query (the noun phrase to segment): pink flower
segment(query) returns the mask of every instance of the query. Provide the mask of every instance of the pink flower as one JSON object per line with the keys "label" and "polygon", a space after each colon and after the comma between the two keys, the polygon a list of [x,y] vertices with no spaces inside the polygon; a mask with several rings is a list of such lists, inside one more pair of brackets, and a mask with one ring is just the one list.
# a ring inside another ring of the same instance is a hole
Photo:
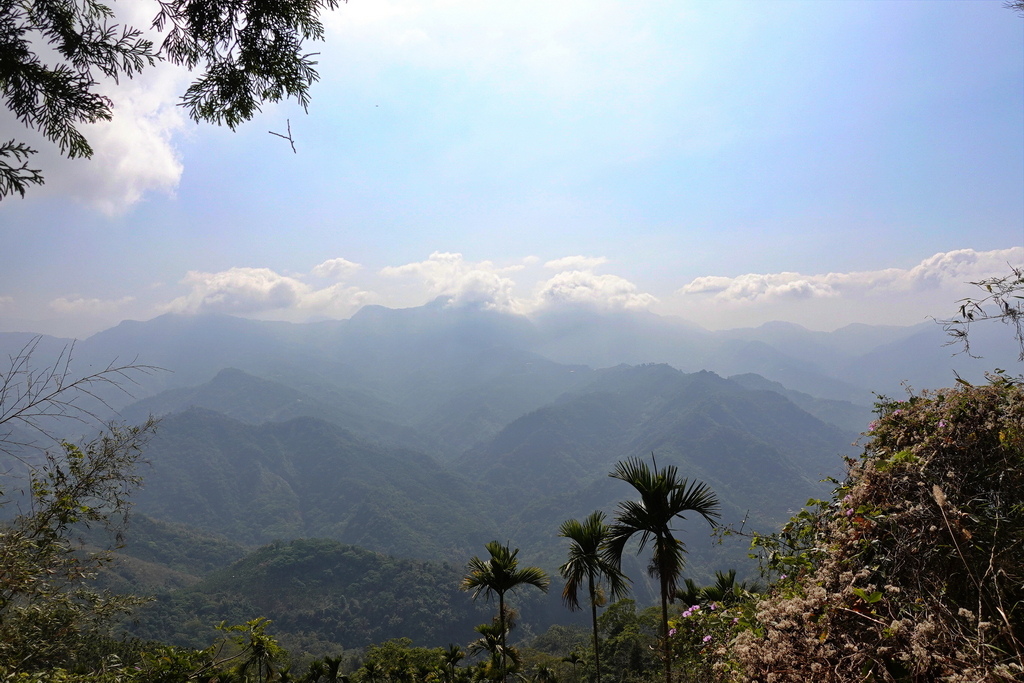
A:
{"label": "pink flower", "polygon": [[712,636],[711,635],[707,635],[703,637],[703,642],[706,643],[710,642],[712,640]]}
{"label": "pink flower", "polygon": [[675,628],[671,628],[668,633],[669,637],[671,637],[675,635],[677,631]]}

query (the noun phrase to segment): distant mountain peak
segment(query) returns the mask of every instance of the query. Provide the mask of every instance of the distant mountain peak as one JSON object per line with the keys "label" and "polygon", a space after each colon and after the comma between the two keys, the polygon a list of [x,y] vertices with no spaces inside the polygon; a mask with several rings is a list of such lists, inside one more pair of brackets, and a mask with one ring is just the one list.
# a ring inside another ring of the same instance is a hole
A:
{"label": "distant mountain peak", "polygon": [[755,329],[766,331],[795,331],[805,333],[810,331],[808,328],[796,323],[785,321],[769,321],[762,324]]}

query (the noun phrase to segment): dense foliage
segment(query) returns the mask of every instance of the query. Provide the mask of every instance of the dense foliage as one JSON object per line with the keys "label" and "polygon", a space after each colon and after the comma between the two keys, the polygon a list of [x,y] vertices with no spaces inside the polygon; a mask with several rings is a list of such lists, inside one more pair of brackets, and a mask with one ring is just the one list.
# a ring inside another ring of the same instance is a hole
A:
{"label": "dense foliage", "polygon": [[988,385],[958,387],[880,404],[881,415],[871,428],[863,459],[852,463],[849,477],[831,500],[795,519],[780,536],[760,542],[769,567],[780,580],[750,614],[736,616],[744,621],[732,646],[719,651],[722,666],[738,679],[774,681],[1012,681],[1024,676],[1024,386],[998,376]]}
{"label": "dense foliage", "polygon": [[89,640],[106,629],[110,621],[140,601],[135,598],[96,591],[90,581],[110,558],[109,552],[88,552],[73,534],[76,526],[98,525],[116,534],[124,523],[130,505],[128,495],[140,481],[134,470],[143,444],[154,424],[131,428],[114,428],[81,447],[66,442],[61,449],[46,452],[40,464],[30,469],[28,507],[0,527],[0,672],[15,672],[75,659]]}
{"label": "dense foliage", "polygon": [[327,537],[386,553],[434,560],[465,555],[475,545],[471,539],[494,531],[482,494],[423,454],[371,444],[332,424],[308,417],[251,426],[206,410],[192,409],[163,419],[161,430],[146,452],[154,464],[146,473],[147,486],[136,496],[139,512],[224,535],[252,545],[300,537]]}
{"label": "dense foliage", "polygon": [[217,635],[214,627],[218,622],[240,623],[259,615],[270,618],[283,643],[297,655],[307,650],[314,654],[361,647],[399,637],[410,636],[417,645],[434,645],[463,640],[488,614],[483,605],[478,609],[459,592],[460,568],[443,563],[399,559],[330,540],[299,540],[270,544],[185,590],[158,594],[154,602],[136,611],[131,629],[136,636],[151,639],[167,639],[178,646],[203,647]]}

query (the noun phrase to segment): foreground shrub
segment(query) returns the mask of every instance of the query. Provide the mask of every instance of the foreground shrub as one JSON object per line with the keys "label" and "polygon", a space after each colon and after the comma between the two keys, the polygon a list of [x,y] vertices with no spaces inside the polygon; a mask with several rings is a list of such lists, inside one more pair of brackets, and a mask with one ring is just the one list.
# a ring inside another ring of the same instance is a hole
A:
{"label": "foreground shrub", "polygon": [[1007,681],[1024,679],[1024,418],[1024,387],[999,376],[987,386],[962,386],[900,401],[883,401],[861,461],[851,461],[848,481],[837,489],[833,500],[801,513],[777,537],[756,540],[767,566],[779,580],[755,608],[752,620],[718,656],[719,674],[739,680],[776,681]]}

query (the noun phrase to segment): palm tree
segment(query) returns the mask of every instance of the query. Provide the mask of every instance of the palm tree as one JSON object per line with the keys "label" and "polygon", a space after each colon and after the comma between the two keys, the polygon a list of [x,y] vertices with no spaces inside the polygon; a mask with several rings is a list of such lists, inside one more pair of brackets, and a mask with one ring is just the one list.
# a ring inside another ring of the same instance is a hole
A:
{"label": "palm tree", "polygon": [[316,659],[310,662],[307,671],[301,679],[302,683],[318,683],[325,673],[325,665],[323,660]]}
{"label": "palm tree", "polygon": [[496,540],[485,544],[491,558],[484,560],[475,556],[468,563],[468,571],[460,586],[464,590],[472,590],[474,601],[482,592],[489,598],[491,594],[497,594],[499,602],[498,622],[500,631],[501,647],[501,680],[505,681],[506,635],[505,594],[522,586],[534,586],[546,592],[551,580],[542,569],[535,567],[518,568],[517,556],[519,549],[511,550]]}
{"label": "palm tree", "polygon": [[604,552],[609,562],[620,568],[626,544],[635,534],[640,534],[639,553],[651,542],[653,546],[651,563],[648,570],[651,576],[659,578],[662,610],[662,635],[665,663],[666,683],[671,683],[671,652],[668,633],[668,602],[673,598],[685,560],[685,545],[673,535],[672,523],[676,517],[685,519],[684,512],[695,512],[712,524],[719,515],[719,502],[717,496],[706,484],[679,478],[677,468],[671,465],[659,470],[655,461],[653,470],[636,457],[617,463],[609,476],[628,482],[640,495],[640,499],[621,502],[618,506],[616,523],[611,526]]}
{"label": "palm tree", "polygon": [[384,678],[385,673],[381,665],[376,660],[363,664],[364,679],[372,683],[376,683]]}
{"label": "palm tree", "polygon": [[248,655],[238,666],[238,672],[246,682],[251,680],[250,673],[254,673],[256,683],[264,683],[274,677],[277,662],[281,660],[286,654],[273,637],[265,633],[267,627],[271,622],[267,619],[261,617],[250,621],[244,625],[248,632],[243,636],[244,650],[248,650]]}
{"label": "palm tree", "polygon": [[676,592],[676,598],[688,605],[692,605],[702,602],[713,602],[725,606],[731,606],[743,599],[746,595],[760,593],[763,589],[759,583],[744,581],[736,583],[736,569],[731,569],[724,573],[720,571],[715,572],[716,580],[714,584],[702,587],[698,586],[692,579],[685,579],[685,588],[679,588]]}
{"label": "palm tree", "polygon": [[597,682],[601,677],[597,616],[597,607],[604,602],[600,584],[602,578],[607,580],[611,599],[617,600],[625,596],[628,590],[627,579],[618,566],[602,556],[600,551],[608,536],[610,529],[604,522],[604,513],[596,510],[581,523],[575,519],[568,520],[560,526],[559,535],[572,541],[569,551],[568,561],[558,569],[565,582],[562,595],[563,603],[572,611],[580,610],[579,593],[585,581],[587,587],[592,615],[593,639]]}
{"label": "palm tree", "polygon": [[582,663],[584,661],[577,651],[572,651],[567,657],[563,657],[561,661],[568,663],[572,666],[573,672],[573,679],[578,680],[576,669],[578,664]]}
{"label": "palm tree", "polygon": [[704,592],[705,588],[700,586],[691,578],[687,578],[683,581],[685,587],[677,588],[675,598],[686,605],[695,605],[704,600]]}
{"label": "palm tree", "polygon": [[[501,680],[505,670],[502,659],[506,652],[502,644],[503,630],[496,617],[491,624],[481,624],[475,627],[475,631],[480,634],[480,638],[468,645],[470,655],[474,655],[486,652],[489,657],[489,661],[479,666],[479,671],[485,680]],[[507,655],[512,664],[512,671],[515,672],[518,668],[521,659],[515,647],[508,649]],[[512,630],[509,625],[508,630]]]}
{"label": "palm tree", "polygon": [[557,683],[557,677],[553,669],[543,664],[539,664],[536,668],[532,679],[534,683]]}
{"label": "palm tree", "polygon": [[348,678],[340,672],[343,659],[341,656],[335,658],[324,656],[324,671],[325,683],[342,683]]}
{"label": "palm tree", "polygon": [[455,644],[449,644],[448,648],[443,652],[445,679],[449,683],[453,683],[456,679],[456,668],[458,664],[466,655],[459,646]]}

